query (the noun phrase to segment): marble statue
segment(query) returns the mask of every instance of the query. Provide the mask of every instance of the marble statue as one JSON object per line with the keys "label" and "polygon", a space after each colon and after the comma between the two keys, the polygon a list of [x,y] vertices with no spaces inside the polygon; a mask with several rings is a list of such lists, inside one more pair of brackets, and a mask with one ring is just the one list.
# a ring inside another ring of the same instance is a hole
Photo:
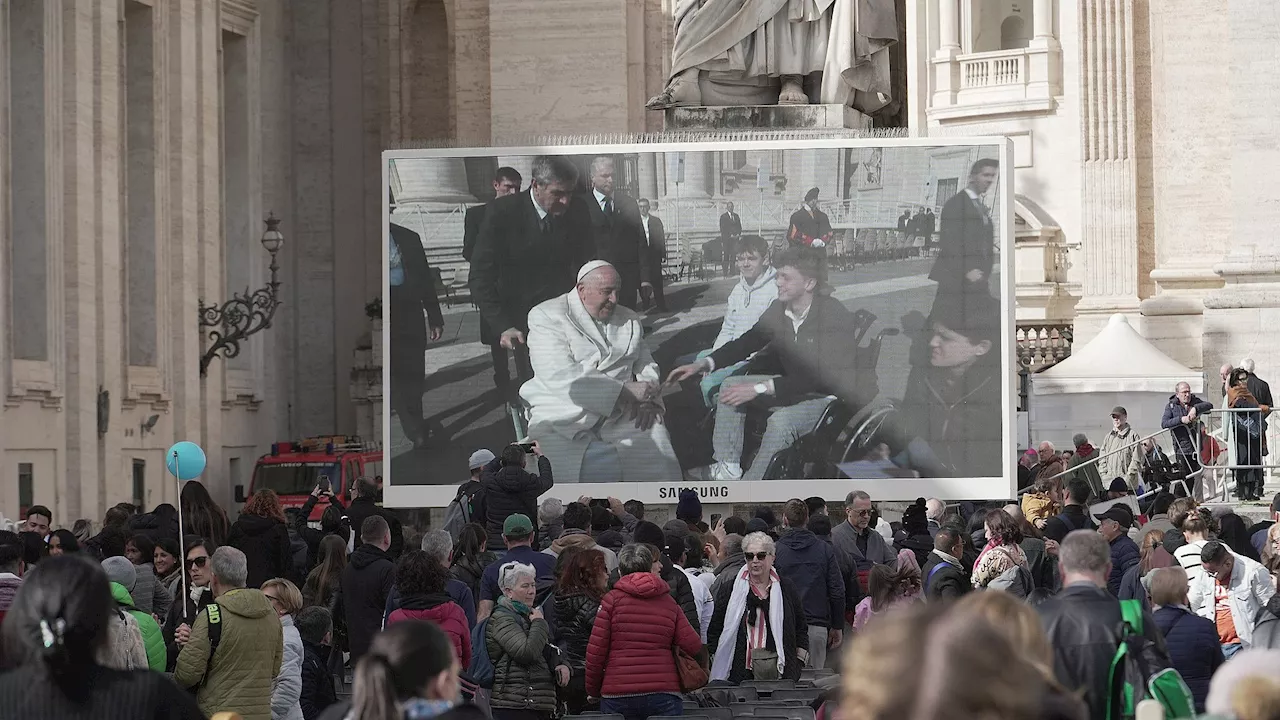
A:
{"label": "marble statue", "polygon": [[851,106],[868,115],[891,103],[889,48],[899,39],[894,0],[678,0],[675,12],[675,35],[671,73],[666,89],[648,102],[647,107],[751,105],[825,103]]}

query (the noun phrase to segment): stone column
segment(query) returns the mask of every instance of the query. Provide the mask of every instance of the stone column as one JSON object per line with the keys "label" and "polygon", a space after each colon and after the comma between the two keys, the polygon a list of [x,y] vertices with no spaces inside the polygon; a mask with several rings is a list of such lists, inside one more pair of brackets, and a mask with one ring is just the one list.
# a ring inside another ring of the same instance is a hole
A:
{"label": "stone column", "polygon": [[399,182],[400,190],[396,197],[398,205],[416,203],[474,203],[478,200],[469,192],[465,165],[461,158],[439,158],[394,160],[393,171]]}
{"label": "stone column", "polygon": [[938,4],[939,32],[940,46],[935,57],[950,57],[960,53],[961,48],[960,39],[960,31],[959,12],[957,0],[937,0]]}
{"label": "stone column", "polygon": [[1035,0],[1033,7],[1033,39],[1042,39],[1053,38],[1054,0]]}
{"label": "stone column", "polygon": [[960,87],[960,67],[956,59],[961,52],[958,0],[937,0],[937,6],[939,25],[939,46],[932,59],[935,81],[935,90],[932,106],[938,108],[949,107],[955,105]]}
{"label": "stone column", "polygon": [[639,191],[639,196],[654,201],[658,196],[657,157],[655,153],[649,152],[639,152],[638,157]]}

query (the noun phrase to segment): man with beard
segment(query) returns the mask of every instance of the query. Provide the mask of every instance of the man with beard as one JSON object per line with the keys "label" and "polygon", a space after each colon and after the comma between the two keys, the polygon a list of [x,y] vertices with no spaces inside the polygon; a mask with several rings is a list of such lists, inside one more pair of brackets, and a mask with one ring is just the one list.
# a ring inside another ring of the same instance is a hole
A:
{"label": "man with beard", "polygon": [[616,269],[606,261],[594,260],[585,264],[577,274],[577,287],[536,307],[529,314],[529,353],[535,376],[520,389],[521,396],[530,407],[529,439],[538,441],[547,457],[555,464],[557,482],[604,481],[614,482],[669,481],[681,475],[663,418],[659,369],[649,350],[638,314],[619,304],[618,294],[622,281]]}

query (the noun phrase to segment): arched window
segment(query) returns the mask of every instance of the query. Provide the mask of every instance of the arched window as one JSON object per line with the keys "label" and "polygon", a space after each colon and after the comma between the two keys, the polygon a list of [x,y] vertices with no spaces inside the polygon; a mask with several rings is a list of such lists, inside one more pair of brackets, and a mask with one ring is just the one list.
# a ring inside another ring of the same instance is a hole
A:
{"label": "arched window", "polygon": [[1027,28],[1027,23],[1021,15],[1009,15],[1001,24],[1001,50],[1028,48],[1030,37]]}
{"label": "arched window", "polygon": [[443,0],[420,0],[407,17],[407,31],[403,36],[408,64],[403,70],[409,101],[410,116],[406,124],[409,130],[409,140],[445,139],[452,136],[452,55],[450,51],[450,28]]}

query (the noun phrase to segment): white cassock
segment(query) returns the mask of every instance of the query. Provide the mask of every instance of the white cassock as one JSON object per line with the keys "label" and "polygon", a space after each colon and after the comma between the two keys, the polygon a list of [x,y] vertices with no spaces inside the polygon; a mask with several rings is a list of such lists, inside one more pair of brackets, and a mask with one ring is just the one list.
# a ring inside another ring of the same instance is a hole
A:
{"label": "white cassock", "polygon": [[[539,304],[529,312],[527,340],[534,377],[522,386],[519,394],[531,407],[528,439],[537,440],[551,463],[555,482],[677,481],[682,478],[666,426],[658,422],[648,431],[637,429],[633,420],[617,409],[624,382],[635,380],[661,382],[659,370],[645,342],[638,314],[618,305],[609,321],[599,322],[589,315],[575,290]],[[613,450],[618,462],[605,465],[620,469],[622,477],[604,477],[583,469],[583,460],[592,444],[592,459]]]}

